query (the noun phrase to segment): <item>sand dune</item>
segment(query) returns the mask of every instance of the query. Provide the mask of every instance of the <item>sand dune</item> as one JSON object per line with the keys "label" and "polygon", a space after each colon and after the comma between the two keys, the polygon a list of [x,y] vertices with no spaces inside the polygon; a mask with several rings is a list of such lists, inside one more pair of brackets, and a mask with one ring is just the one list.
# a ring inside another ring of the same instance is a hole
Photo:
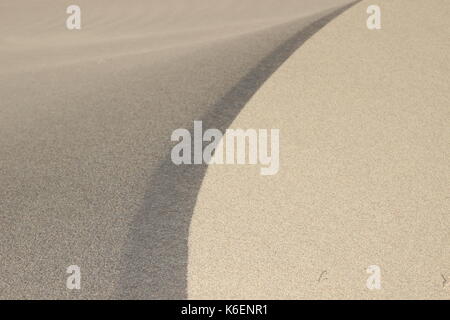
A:
{"label": "sand dune", "polygon": [[[447,17],[450,9],[448,1],[379,1],[383,18],[381,31],[370,31],[365,27],[366,9],[372,2],[364,1],[354,6],[322,29],[294,53],[268,80],[246,105],[232,124],[231,128],[280,128],[281,167],[277,176],[259,176],[259,168],[247,166],[210,166],[201,186],[190,231],[188,292],[190,298],[255,299],[377,299],[386,298],[409,299],[449,299],[450,291],[443,284],[443,278],[450,273],[450,204],[448,194],[450,182],[449,141],[450,136],[448,39],[449,21]],[[367,269],[371,264],[381,267],[382,290],[369,291],[366,287]]]}
{"label": "sand dune", "polygon": [[85,0],[76,1],[82,12],[82,32],[70,32],[65,28],[66,8],[73,2],[48,0],[42,1],[27,1],[19,0],[1,4],[3,8],[0,13],[0,19],[6,27],[0,31],[0,43],[2,43],[2,71],[17,72],[41,67],[49,67],[66,63],[78,63],[88,60],[100,60],[125,55],[148,54],[153,52],[157,55],[168,54],[181,48],[192,46],[198,47],[209,42],[215,42],[233,37],[237,37],[297,20],[351,1],[339,0],[321,0],[285,1],[282,6],[274,0],[254,1],[239,1],[235,0],[217,1],[198,0],[194,1],[183,0],[155,1],[135,0],[127,4],[119,0],[112,1],[102,0],[93,1]]}
{"label": "sand dune", "polygon": [[[187,236],[193,207],[205,168],[177,168],[167,161],[171,146],[170,135],[174,129],[188,126],[196,119],[205,119],[211,126],[226,127],[264,81],[297,47],[338,13],[334,9],[350,2],[343,0],[284,0],[230,0],[76,1],[82,10],[82,29],[78,32],[65,30],[66,7],[74,1],[46,1],[3,0],[0,4],[0,173],[0,298],[186,298]],[[65,289],[66,267],[73,264],[80,265],[82,272],[82,290],[74,292]]]}

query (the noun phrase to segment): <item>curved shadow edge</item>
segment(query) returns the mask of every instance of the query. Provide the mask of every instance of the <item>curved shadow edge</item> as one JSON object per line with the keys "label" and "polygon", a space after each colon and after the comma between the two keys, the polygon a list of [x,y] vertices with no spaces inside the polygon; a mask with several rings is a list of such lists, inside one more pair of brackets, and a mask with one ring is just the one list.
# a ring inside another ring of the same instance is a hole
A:
{"label": "curved shadow edge", "polygon": [[[127,243],[120,263],[121,269],[116,295],[117,299],[187,299],[188,236],[190,224],[199,191],[207,169],[207,165],[191,165],[177,166],[172,163],[169,151],[167,156],[150,180],[144,203],[132,222]],[[230,90],[210,108],[210,111],[198,120],[202,120],[204,128],[217,128],[223,132],[227,129],[245,105],[271,75],[305,42],[332,20],[360,1],[358,0],[333,11],[325,16],[303,28],[293,36],[265,57]]]}

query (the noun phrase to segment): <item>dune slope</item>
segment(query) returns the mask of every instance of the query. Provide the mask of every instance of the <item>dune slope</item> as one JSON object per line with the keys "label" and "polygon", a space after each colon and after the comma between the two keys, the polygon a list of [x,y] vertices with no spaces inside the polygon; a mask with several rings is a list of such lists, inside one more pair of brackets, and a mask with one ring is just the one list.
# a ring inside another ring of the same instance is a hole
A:
{"label": "dune slope", "polygon": [[[0,5],[0,151],[0,298],[186,298],[187,238],[192,210],[205,168],[177,168],[168,161],[171,147],[170,135],[176,128],[192,126],[192,120],[203,119],[213,126],[226,126],[270,74],[307,38],[341,11],[334,10],[350,2],[343,0],[309,0],[295,1],[257,0],[244,1],[230,0],[76,1],[82,11],[82,29],[78,32],[65,30],[66,8],[72,1],[31,1],[3,0]],[[66,267],[79,264],[82,274],[82,291],[66,290]]]}
{"label": "dune slope", "polygon": [[[448,57],[450,24],[447,18],[450,8],[448,1],[387,1],[378,1],[382,11],[382,30],[370,31],[366,27],[368,1],[361,2],[338,17],[317,33],[295,52],[268,80],[249,101],[232,124],[231,128],[280,129],[280,172],[274,176],[260,176],[259,166],[210,166],[202,183],[191,224],[189,240],[188,293],[190,298],[205,299],[387,299],[449,299],[450,292],[444,281],[450,273],[450,201],[448,192],[450,184],[449,66]],[[368,290],[366,282],[370,275],[365,271],[374,264],[381,269],[381,290]]]}

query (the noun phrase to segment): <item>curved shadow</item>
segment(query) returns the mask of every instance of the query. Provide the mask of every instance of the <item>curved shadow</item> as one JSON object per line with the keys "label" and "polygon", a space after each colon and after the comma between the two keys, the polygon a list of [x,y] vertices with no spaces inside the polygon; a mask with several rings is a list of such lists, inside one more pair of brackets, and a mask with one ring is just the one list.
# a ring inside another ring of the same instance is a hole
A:
{"label": "curved shadow", "polygon": [[[187,299],[188,240],[190,223],[199,190],[208,165],[189,165],[177,166],[172,163],[169,149],[169,153],[156,172],[150,179],[149,188],[145,198],[145,202],[134,220],[130,230],[130,236],[121,261],[122,271],[117,294],[119,299]],[[268,55],[254,68],[248,73],[224,96],[211,107],[209,112],[199,119],[191,120],[203,120],[203,128],[216,128],[224,132],[250,99],[261,86],[279,67],[290,56],[308,39],[334,18],[358,2],[358,0],[336,10],[305,27]]]}

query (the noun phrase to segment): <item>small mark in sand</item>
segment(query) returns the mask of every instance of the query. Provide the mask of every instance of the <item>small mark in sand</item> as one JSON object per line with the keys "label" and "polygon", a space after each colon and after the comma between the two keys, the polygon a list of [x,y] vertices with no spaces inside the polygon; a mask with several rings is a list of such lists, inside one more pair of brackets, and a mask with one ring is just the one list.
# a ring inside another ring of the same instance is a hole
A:
{"label": "small mark in sand", "polygon": [[443,282],[442,284],[444,289],[446,288],[450,288],[450,282],[448,278],[443,274],[441,274],[442,279],[443,277]]}
{"label": "small mark in sand", "polygon": [[323,280],[326,280],[329,279],[324,276],[326,275],[328,271],[326,270],[321,273],[317,282],[319,283]]}

